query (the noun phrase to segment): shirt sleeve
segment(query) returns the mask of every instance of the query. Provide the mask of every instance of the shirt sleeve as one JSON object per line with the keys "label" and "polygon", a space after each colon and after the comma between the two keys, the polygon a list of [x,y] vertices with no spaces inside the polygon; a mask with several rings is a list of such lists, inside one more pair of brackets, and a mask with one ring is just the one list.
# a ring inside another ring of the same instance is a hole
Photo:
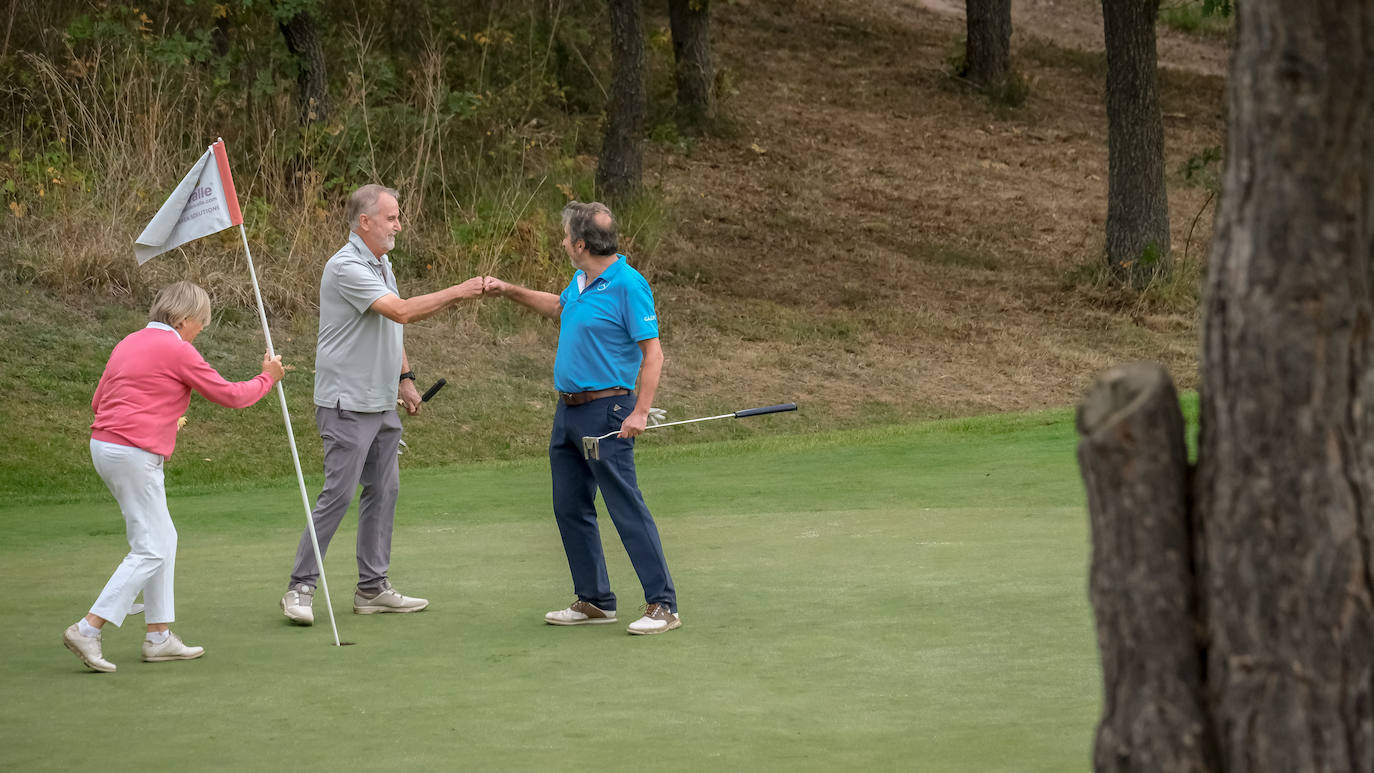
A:
{"label": "shirt sleeve", "polygon": [[641,277],[636,277],[636,281],[627,284],[624,308],[624,325],[632,340],[637,342],[659,337],[659,330],[652,292],[648,282]]}
{"label": "shirt sleeve", "polygon": [[228,382],[209,364],[191,344],[183,342],[180,352],[177,374],[181,381],[213,403],[236,409],[251,406],[268,393],[272,385],[271,377],[266,373],[261,373],[255,378],[240,382]]}
{"label": "shirt sleeve", "polygon": [[383,280],[365,266],[353,260],[344,260],[334,264],[336,286],[341,296],[360,313],[367,311],[374,302],[388,294],[394,293]]}

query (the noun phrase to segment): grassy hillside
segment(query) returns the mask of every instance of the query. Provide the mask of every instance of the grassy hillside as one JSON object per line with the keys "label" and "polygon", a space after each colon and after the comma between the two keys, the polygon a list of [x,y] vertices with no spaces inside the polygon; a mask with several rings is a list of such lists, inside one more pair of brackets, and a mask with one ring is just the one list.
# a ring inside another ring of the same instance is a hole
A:
{"label": "grassy hillside", "polygon": [[[710,138],[681,138],[659,122],[646,161],[646,195],[624,209],[631,258],[655,284],[667,361],[659,402],[676,419],[795,399],[803,411],[790,417],[670,429],[643,441],[650,446],[782,430],[802,432],[1068,405],[1103,367],[1128,359],[1162,360],[1184,390],[1196,385],[1196,288],[1210,230],[1209,192],[1192,169],[1222,142],[1222,80],[1189,67],[1198,47],[1224,52],[1224,40],[1187,38],[1161,27],[1161,78],[1177,278],[1137,294],[1112,288],[1099,269],[1106,204],[1106,125],[1102,96],[1105,65],[1093,1],[1020,4],[1012,55],[1030,90],[1023,106],[1007,107],[970,92],[948,72],[963,33],[962,20],[942,4],[754,0],[713,6],[725,121]],[[0,441],[14,451],[0,472],[0,489],[11,495],[60,497],[100,488],[84,451],[91,393],[111,345],[139,325],[152,288],[172,278],[189,277],[215,288],[218,318],[197,345],[230,378],[252,375],[263,347],[236,238],[210,239],[134,270],[129,243],[157,203],[155,190],[125,190],[113,169],[98,191],[2,218],[6,284],[0,291]],[[424,385],[443,375],[450,385],[422,416],[407,422],[407,467],[540,454],[547,434],[554,327],[499,301],[477,301],[408,329],[407,348]],[[402,292],[416,294],[479,271],[557,291],[569,271],[557,250],[557,208],[567,194],[590,196],[594,118],[575,113],[559,126],[533,123],[539,141],[512,167],[468,179],[436,210],[433,195],[401,238]],[[286,196],[259,156],[241,185],[279,351],[297,368],[285,384],[306,471],[319,469],[311,406],[315,281],[321,264],[345,237],[331,183]],[[222,485],[291,475],[275,397],[237,414],[195,399],[169,474],[173,484]],[[654,88],[664,85],[663,19],[654,18]],[[184,162],[161,158],[154,176],[169,189]],[[236,159],[283,151],[243,136]],[[408,155],[386,161],[399,177]]]}

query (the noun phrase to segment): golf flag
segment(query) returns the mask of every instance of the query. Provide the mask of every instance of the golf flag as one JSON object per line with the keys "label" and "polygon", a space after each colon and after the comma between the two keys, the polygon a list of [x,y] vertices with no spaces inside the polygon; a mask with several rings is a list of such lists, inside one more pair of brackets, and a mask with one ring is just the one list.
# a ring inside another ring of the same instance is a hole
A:
{"label": "golf flag", "polygon": [[134,251],[139,265],[162,253],[199,238],[213,234],[243,222],[222,138],[211,146],[186,175],[136,241]]}

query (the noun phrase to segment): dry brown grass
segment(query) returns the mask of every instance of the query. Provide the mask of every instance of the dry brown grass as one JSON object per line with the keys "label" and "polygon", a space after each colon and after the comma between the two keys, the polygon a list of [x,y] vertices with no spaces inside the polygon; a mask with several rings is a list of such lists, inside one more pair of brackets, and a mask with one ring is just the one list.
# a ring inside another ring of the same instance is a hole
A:
{"label": "dry brown grass", "polygon": [[[1201,218],[1176,286],[1135,294],[1113,288],[1095,271],[1104,238],[1107,152],[1100,31],[1069,49],[1071,31],[1092,25],[1089,4],[1061,4],[1052,16],[1076,19],[1054,24],[1043,38],[1025,4],[1019,4],[1013,64],[1030,84],[1030,99],[1019,109],[1000,108],[968,92],[948,76],[946,62],[963,34],[962,20],[913,3],[809,2],[721,5],[719,48],[738,90],[727,109],[740,118],[733,138],[706,143],[690,158],[660,157],[658,173],[678,224],[656,261],[670,283],[660,315],[693,334],[667,342],[677,359],[668,388],[679,395],[703,386],[682,371],[728,374],[735,392],[794,397],[848,422],[870,413],[896,418],[1027,409],[1073,402],[1097,371],[1122,360],[1149,359],[1165,362],[1185,389],[1196,384],[1195,283],[1211,228],[1210,210]],[[1174,173],[1190,155],[1222,142],[1222,80],[1206,74],[1166,68],[1162,80],[1175,253],[1180,259],[1188,229],[1207,195]],[[811,326],[810,335],[790,336],[800,323]]]}

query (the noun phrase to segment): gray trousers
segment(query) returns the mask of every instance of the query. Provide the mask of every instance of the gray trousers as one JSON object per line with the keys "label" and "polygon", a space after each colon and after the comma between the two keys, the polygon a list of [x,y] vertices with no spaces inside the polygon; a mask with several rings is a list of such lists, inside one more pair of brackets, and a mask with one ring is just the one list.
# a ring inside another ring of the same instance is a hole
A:
{"label": "gray trousers", "polygon": [[[376,590],[387,577],[396,504],[399,490],[398,446],[403,427],[395,410],[376,413],[365,413],[316,406],[316,423],[323,442],[325,483],[312,514],[322,558],[348,509],[357,488],[361,482],[356,553],[360,590]],[[291,576],[290,587],[300,582],[316,587],[319,572],[307,529],[300,539]]]}

